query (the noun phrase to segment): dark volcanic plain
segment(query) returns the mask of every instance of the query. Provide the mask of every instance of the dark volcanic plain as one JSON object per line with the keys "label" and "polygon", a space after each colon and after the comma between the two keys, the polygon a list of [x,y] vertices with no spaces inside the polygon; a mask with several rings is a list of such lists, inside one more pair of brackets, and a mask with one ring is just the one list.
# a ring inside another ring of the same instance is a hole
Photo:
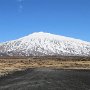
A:
{"label": "dark volcanic plain", "polygon": [[27,57],[23,58],[19,57],[1,57],[0,60],[0,74],[1,72],[0,81],[0,90],[90,90],[90,57]]}
{"label": "dark volcanic plain", "polygon": [[88,70],[65,70],[59,69],[43,68],[36,68],[32,69],[28,69],[24,71],[17,71],[12,74],[8,74],[7,76],[4,76],[0,78],[0,90],[90,90],[90,71]]}

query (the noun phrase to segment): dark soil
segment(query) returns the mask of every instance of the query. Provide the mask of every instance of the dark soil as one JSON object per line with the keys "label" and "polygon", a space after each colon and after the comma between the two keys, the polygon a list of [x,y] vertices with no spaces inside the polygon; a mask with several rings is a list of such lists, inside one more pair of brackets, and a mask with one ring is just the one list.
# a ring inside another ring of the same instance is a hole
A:
{"label": "dark soil", "polygon": [[58,69],[42,68],[37,68],[35,69],[28,69],[24,71],[18,71],[13,73],[6,76],[0,77],[0,90],[90,90],[90,70],[64,70]]}

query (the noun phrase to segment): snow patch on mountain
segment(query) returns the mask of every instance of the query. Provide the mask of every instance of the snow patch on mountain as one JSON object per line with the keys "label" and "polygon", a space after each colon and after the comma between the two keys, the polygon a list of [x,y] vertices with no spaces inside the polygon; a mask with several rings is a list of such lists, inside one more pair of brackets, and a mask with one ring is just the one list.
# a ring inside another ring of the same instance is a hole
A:
{"label": "snow patch on mountain", "polygon": [[23,37],[19,39],[6,42],[0,44],[0,54],[2,54],[12,56],[38,56],[53,55],[64,55],[69,56],[67,55],[71,56],[70,55],[78,56],[76,55],[82,56],[82,55],[86,56],[90,56],[90,42],[88,42],[81,40],[72,38],[59,35],[56,35],[48,33],[41,32],[37,32],[32,34],[31,34],[27,36]]}

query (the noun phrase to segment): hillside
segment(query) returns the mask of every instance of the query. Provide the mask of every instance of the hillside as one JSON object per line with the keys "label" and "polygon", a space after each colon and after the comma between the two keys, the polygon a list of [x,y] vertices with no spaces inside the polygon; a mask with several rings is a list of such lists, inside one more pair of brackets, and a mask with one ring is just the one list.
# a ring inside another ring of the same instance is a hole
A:
{"label": "hillside", "polygon": [[57,35],[52,34],[48,33],[40,32],[36,32],[38,33],[34,33],[24,37],[20,38],[19,39],[6,42],[0,44],[0,56],[48,56],[46,55],[50,56],[48,55],[53,56],[53,55],[60,56],[60,55],[67,56],[90,56],[90,42],[83,41],[81,40],[68,37]]}

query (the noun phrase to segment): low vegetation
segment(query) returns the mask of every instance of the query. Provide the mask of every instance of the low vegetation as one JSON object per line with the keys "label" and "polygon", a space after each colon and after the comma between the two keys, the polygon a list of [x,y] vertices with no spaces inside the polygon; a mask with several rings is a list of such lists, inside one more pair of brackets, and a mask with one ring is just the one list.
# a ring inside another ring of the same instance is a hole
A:
{"label": "low vegetation", "polygon": [[22,70],[29,68],[35,68],[44,67],[51,68],[66,69],[90,69],[90,58],[88,57],[64,57],[60,56],[62,57],[58,57],[52,56],[54,57],[0,57],[0,75],[5,75],[9,73],[11,73],[15,71]]}

